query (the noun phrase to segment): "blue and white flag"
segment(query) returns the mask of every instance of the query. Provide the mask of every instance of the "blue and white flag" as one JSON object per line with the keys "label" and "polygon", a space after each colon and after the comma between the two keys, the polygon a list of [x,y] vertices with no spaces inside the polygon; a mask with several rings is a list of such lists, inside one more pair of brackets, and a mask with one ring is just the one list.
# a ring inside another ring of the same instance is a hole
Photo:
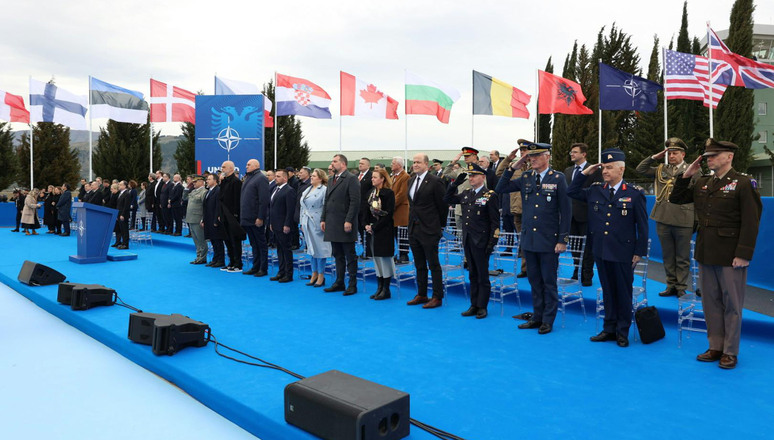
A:
{"label": "blue and white flag", "polygon": [[660,84],[646,79],[614,68],[603,63],[599,63],[600,110],[631,110],[647,112],[656,111],[658,103],[658,91],[664,89]]}
{"label": "blue and white flag", "polygon": [[124,88],[90,77],[90,109],[92,118],[108,118],[118,122],[122,122],[144,124],[148,122],[148,112],[149,108],[142,93]]}
{"label": "blue and white flag", "polygon": [[57,123],[78,130],[87,130],[85,114],[87,110],[88,100],[87,96],[76,95],[52,84],[30,79],[29,89],[30,93],[30,123],[47,122]]}

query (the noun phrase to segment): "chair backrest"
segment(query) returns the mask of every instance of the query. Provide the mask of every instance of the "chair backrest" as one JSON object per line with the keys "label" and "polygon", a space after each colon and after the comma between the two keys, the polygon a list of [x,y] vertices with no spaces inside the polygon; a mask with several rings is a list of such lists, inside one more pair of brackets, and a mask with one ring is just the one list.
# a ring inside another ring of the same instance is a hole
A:
{"label": "chair backrest", "polygon": [[409,252],[411,251],[409,243],[408,230],[407,226],[398,226],[397,230],[398,246],[398,252]]}
{"label": "chair backrest", "polygon": [[585,251],[586,243],[586,236],[570,235],[568,236],[567,251],[559,255],[559,260],[560,276],[563,268],[568,268],[574,271],[577,269],[579,270],[582,264],[582,258]]}
{"label": "chair backrest", "polygon": [[507,272],[511,270],[515,272],[518,260],[519,234],[515,232],[501,232],[497,242],[493,250],[494,262],[494,269],[502,269]]}
{"label": "chair backrest", "polygon": [[647,284],[648,276],[649,256],[651,248],[651,240],[649,237],[647,244],[647,248],[646,253],[637,264],[634,269],[634,275],[641,277],[641,286],[644,290]]}

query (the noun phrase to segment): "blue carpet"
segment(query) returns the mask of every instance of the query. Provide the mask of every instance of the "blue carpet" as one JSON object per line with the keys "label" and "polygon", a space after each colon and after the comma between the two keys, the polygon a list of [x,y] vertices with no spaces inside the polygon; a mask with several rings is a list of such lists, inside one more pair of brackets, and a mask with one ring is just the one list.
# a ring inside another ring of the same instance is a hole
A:
{"label": "blue carpet", "polygon": [[[520,312],[514,303],[506,304],[505,317],[499,315],[499,305],[493,304],[485,321],[458,316],[468,306],[462,294],[451,294],[447,306],[433,310],[404,306],[415,290],[404,287],[400,299],[378,302],[367,299],[375,284],[349,298],[304,286],[301,280],[281,286],[270,281],[187,264],[194,257],[187,239],[154,236],[156,246],[133,246],[139,260],[79,266],[66,259],[75,250],[75,237],[23,236],[0,230],[5,236],[0,265],[0,280],[47,310],[135,362],[169,380],[199,400],[252,433],[264,439],[314,438],[283,421],[283,387],[296,380],[280,372],[238,364],[216,356],[212,346],[185,349],[171,357],[153,355],[150,348],[127,340],[128,310],[114,306],[76,312],[56,302],[57,286],[28,287],[15,280],[24,259],[45,264],[65,274],[70,282],[99,283],[114,288],[125,302],[151,313],[180,313],[209,324],[219,341],[307,376],[335,369],[411,393],[412,417],[469,439],[507,439],[524,436],[542,438],[671,438],[681,436],[764,438],[774,406],[770,372],[774,355],[774,320],[746,310],[739,368],[729,372],[693,359],[708,346],[704,334],[692,334],[678,349],[674,315],[677,300],[651,295],[651,302],[660,309],[668,337],[649,346],[636,343],[624,350],[611,343],[591,344],[587,338],[595,333],[592,306],[585,323],[577,305],[569,308],[564,329],[559,316],[553,333],[541,336],[534,331],[519,330],[510,315]],[[411,439],[435,438],[416,428],[411,428]],[[651,281],[648,291],[657,293],[664,286]],[[529,311],[529,294],[522,294],[523,311]],[[584,292],[589,299],[595,296],[595,285]]]}

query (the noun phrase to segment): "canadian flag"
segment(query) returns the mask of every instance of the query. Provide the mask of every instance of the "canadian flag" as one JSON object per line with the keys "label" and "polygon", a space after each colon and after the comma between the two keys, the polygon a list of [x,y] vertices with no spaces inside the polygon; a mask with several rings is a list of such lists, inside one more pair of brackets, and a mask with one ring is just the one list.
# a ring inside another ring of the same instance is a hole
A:
{"label": "canadian flag", "polygon": [[382,92],[373,84],[360,79],[350,74],[340,71],[341,93],[341,115],[358,116],[382,119],[398,119],[397,113],[398,101],[388,96]]}
{"label": "canadian flag", "polygon": [[169,86],[164,83],[151,79],[150,84],[151,93],[150,98],[150,122],[189,122],[195,125],[195,94],[191,92],[177,87]]}

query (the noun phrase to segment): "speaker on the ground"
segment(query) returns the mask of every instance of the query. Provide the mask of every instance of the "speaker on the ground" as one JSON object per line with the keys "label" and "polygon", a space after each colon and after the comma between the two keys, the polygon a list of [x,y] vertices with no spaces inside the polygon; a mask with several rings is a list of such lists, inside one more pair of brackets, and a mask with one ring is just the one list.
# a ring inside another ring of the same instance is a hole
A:
{"label": "speaker on the ground", "polygon": [[73,287],[70,306],[74,310],[85,310],[99,306],[112,306],[115,302],[115,290],[101,285],[91,284],[81,284]]}
{"label": "speaker on the ground", "polygon": [[59,272],[51,268],[41,264],[26,260],[25,260],[19,273],[17,279],[24,284],[35,286],[39,286],[57,284],[65,281],[66,277]]}
{"label": "speaker on the ground", "polygon": [[324,439],[347,440],[364,440],[368,439],[395,440],[408,436],[410,431],[410,415],[409,394],[335,370],[332,370],[288,385],[284,389],[285,406],[284,411],[286,422]]}
{"label": "speaker on the ground", "polygon": [[180,314],[167,315],[139,312],[130,314],[128,337],[134,342],[152,346],[152,351],[157,355],[172,355],[186,347],[203,347],[208,343],[210,329],[208,325]]}
{"label": "speaker on the ground", "polygon": [[82,284],[76,283],[63,282],[58,284],[58,288],[57,301],[62,304],[71,305],[72,293],[73,288]]}
{"label": "speaker on the ground", "polygon": [[157,318],[158,319],[170,316],[168,315],[149,313],[140,312],[136,313],[131,313],[130,316],[128,332],[128,338],[134,342],[146,345],[152,345],[152,341],[154,330],[154,324]]}

